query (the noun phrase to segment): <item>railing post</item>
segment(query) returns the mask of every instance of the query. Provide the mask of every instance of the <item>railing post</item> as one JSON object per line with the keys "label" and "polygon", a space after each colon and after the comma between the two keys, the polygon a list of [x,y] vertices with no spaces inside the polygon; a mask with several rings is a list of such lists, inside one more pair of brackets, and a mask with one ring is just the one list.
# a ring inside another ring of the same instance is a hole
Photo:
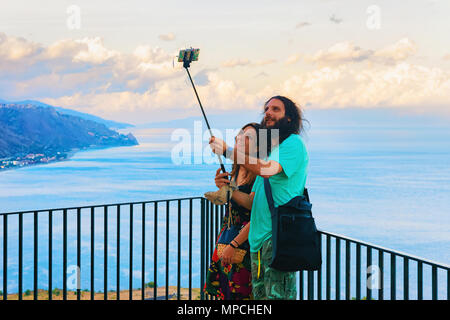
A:
{"label": "railing post", "polygon": [[81,300],[81,284],[79,280],[81,281],[81,210],[79,207],[77,210],[77,300]]}
{"label": "railing post", "polygon": [[63,300],[67,300],[67,209],[64,209],[63,212]]}
{"label": "railing post", "polygon": [[358,242],[356,245],[356,300],[361,300],[361,246]]}
{"label": "railing post", "polygon": [[417,268],[418,269],[417,274],[418,272],[417,281],[418,281],[417,285],[418,289],[418,300],[423,300],[423,265],[421,261],[418,261]]}
{"label": "railing post", "polygon": [[391,258],[390,256],[391,262],[391,295],[390,299],[392,300],[396,300],[396,258],[394,254],[391,254]]}
{"label": "railing post", "polygon": [[49,300],[51,301],[53,297],[52,286],[52,275],[53,277],[52,268],[52,262],[53,256],[52,252],[53,248],[53,212],[51,209],[49,212],[48,220],[49,218],[48,229],[49,234],[48,239],[48,249],[49,253],[48,266],[49,270],[48,287]]}
{"label": "railing post", "polygon": [[205,281],[206,270],[205,269],[206,264],[205,261],[205,228],[205,199],[201,197],[201,207],[200,228],[201,232],[200,233],[200,242],[201,254],[200,261],[200,299],[204,301],[204,293],[203,288]]}
{"label": "railing post", "polygon": [[[367,263],[367,268],[369,268],[372,264],[372,251],[371,247],[367,246],[367,251],[366,255]],[[367,300],[371,300],[372,298],[371,284],[367,283],[367,280],[366,281],[366,298]],[[366,273],[367,271],[369,269],[366,269]],[[366,278],[367,279],[367,275]]]}
{"label": "railing post", "polygon": [[145,229],[146,212],[145,205],[146,205],[143,201],[142,206],[142,255],[142,259],[141,266],[142,264],[141,279],[141,291],[142,289],[141,298],[143,300],[145,300],[145,252],[146,248],[145,243],[146,236],[145,238],[146,227]]}
{"label": "railing post", "polygon": [[23,239],[23,215],[21,212],[19,215],[19,258],[18,271],[19,281],[18,285],[19,293],[19,297],[18,295],[19,300],[22,300],[23,296],[22,292],[23,290]]}
{"label": "railing post", "polygon": [[95,212],[94,207],[91,207],[90,213],[91,223],[90,228],[91,226],[91,245],[90,252],[91,256],[90,258],[91,268],[90,272],[91,300],[95,300],[95,286],[94,282],[95,258],[95,245],[94,247],[95,241]]}
{"label": "railing post", "polygon": [[450,270],[447,270],[447,300],[450,300]]}
{"label": "railing post", "polygon": [[341,290],[340,283],[340,239],[338,238],[336,238],[336,247],[335,249],[336,257],[335,281],[336,281],[335,285],[336,295],[336,300],[340,300],[340,288]]}
{"label": "railing post", "polygon": [[314,272],[312,271],[307,271],[308,283],[308,300],[314,300]]}
{"label": "railing post", "polygon": [[326,237],[326,298],[327,300],[331,300],[331,242],[330,235],[327,234]]}
{"label": "railing post", "polygon": [[189,269],[189,300],[192,300],[192,217],[193,207],[193,203],[192,199],[189,199],[189,249],[188,253]]}
{"label": "railing post", "polygon": [[165,278],[166,282],[165,295],[165,299],[168,300],[169,296],[169,291],[168,293],[169,287],[169,232],[170,206],[169,201],[166,201],[166,271]]}
{"label": "railing post", "polygon": [[181,300],[181,288],[180,290],[181,284],[181,200],[178,200],[178,208],[177,235],[177,300]]}
{"label": "railing post", "polygon": [[404,290],[404,294],[403,296],[404,300],[409,300],[409,259],[405,257],[403,259],[403,266],[404,268],[403,273],[404,277],[403,278]]}
{"label": "railing post", "polygon": [[378,295],[378,299],[380,300],[384,300],[384,254],[382,250],[378,250],[379,270],[380,273],[379,274],[380,279],[379,280],[380,285]]}
{"label": "railing post", "polygon": [[33,249],[34,253],[34,266],[33,271],[34,273],[33,278],[34,296],[34,300],[38,300],[38,213],[36,210],[34,213],[34,242],[33,240],[34,245]]}
{"label": "railing post", "polygon": [[8,217],[5,213],[5,215],[3,215],[3,300],[7,300],[7,280],[8,260],[8,252],[7,248],[8,248],[7,242],[8,234],[8,227],[7,229],[8,221]]}
{"label": "railing post", "polygon": [[346,258],[345,256],[346,262],[346,267],[345,265],[346,270],[345,271],[346,277],[345,292],[346,300],[350,300],[351,299],[350,295],[351,291],[351,271],[350,266],[351,268],[351,258],[350,243],[347,239],[346,244]]}
{"label": "railing post", "polygon": [[133,300],[133,227],[134,217],[133,208],[133,204],[130,204],[129,212],[130,218],[129,233],[130,237],[129,242],[129,291],[129,301]]}
{"label": "railing post", "polygon": [[432,268],[432,300],[437,300],[438,298],[438,291],[437,287],[438,279],[437,270],[436,266],[433,265]]}
{"label": "railing post", "polygon": [[117,214],[116,221],[116,228],[117,236],[116,234],[117,239],[116,240],[117,244],[116,253],[116,300],[120,300],[120,231],[121,233],[120,222],[121,218],[120,205],[116,205],[116,216]]}
{"label": "railing post", "polygon": [[108,211],[107,206],[104,206],[104,300],[108,300]]}
{"label": "railing post", "polygon": [[154,290],[153,296],[154,300],[158,299],[157,298],[157,276],[158,274],[157,265],[158,239],[158,201],[154,202],[154,285],[153,292]]}
{"label": "railing post", "polygon": [[[208,268],[209,260],[210,262],[209,255],[209,222],[210,214],[209,210],[210,206],[204,199],[205,203],[205,226],[204,224],[205,231],[204,229],[205,235],[205,273],[204,275],[206,279],[206,277]],[[208,299],[208,295],[204,295],[204,299]],[[204,287],[203,286],[205,282],[202,283],[202,288]]]}
{"label": "railing post", "polygon": [[304,272],[305,271],[301,270],[299,272],[299,300],[304,300]]}
{"label": "railing post", "polygon": [[[322,264],[319,268],[319,269],[317,272],[317,298],[318,300],[322,300]],[[319,239],[319,252],[323,253],[322,252],[322,234],[320,234]]]}

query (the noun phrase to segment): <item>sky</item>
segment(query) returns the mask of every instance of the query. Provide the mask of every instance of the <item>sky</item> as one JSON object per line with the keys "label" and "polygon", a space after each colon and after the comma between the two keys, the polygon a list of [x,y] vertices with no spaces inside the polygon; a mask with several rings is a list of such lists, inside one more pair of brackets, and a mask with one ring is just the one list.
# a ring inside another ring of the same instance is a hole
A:
{"label": "sky", "polygon": [[180,49],[190,47],[200,48],[200,60],[192,64],[190,70],[205,109],[212,114],[238,113],[242,110],[260,111],[267,98],[280,94],[290,97],[305,109],[391,108],[418,114],[430,114],[450,119],[450,23],[448,19],[450,2],[445,0],[379,1],[354,0],[206,1],[139,1],[135,0],[121,1],[52,0],[34,1],[0,1],[0,99],[11,101],[33,99],[118,121],[138,124],[171,120],[200,114],[196,100],[185,70],[174,59]]}

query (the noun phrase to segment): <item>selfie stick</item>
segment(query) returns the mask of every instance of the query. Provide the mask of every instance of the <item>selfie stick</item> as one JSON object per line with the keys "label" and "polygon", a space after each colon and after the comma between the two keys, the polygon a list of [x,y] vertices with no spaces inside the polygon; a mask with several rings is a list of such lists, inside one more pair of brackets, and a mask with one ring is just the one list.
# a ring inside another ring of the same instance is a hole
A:
{"label": "selfie stick", "polygon": [[[188,68],[190,67],[190,64],[193,60],[193,54],[189,54],[189,55],[185,54],[183,57],[183,66],[186,70],[190,80],[196,96],[202,112],[205,121],[209,131],[211,137],[213,137],[212,131],[207,118],[203,107],[196,89]],[[226,171],[220,155],[217,155],[221,168],[224,174]]]}

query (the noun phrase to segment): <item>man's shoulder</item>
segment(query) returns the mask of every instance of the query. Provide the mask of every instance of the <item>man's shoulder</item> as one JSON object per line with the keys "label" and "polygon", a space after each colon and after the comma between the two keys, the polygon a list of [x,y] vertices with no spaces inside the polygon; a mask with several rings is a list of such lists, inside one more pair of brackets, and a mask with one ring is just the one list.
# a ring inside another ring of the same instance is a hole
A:
{"label": "man's shoulder", "polygon": [[284,140],[280,145],[280,147],[287,147],[298,146],[302,148],[304,148],[304,142],[300,135],[298,134],[292,134]]}

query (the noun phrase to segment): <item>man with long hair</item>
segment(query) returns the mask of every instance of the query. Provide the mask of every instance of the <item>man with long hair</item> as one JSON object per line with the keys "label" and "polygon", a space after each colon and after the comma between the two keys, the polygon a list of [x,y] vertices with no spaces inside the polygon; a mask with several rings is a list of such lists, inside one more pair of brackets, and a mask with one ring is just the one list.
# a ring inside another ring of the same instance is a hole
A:
{"label": "man with long hair", "polygon": [[[250,245],[252,268],[252,276],[253,294],[255,299],[295,299],[297,291],[295,278],[295,272],[284,272],[270,267],[272,255],[272,220],[265,193],[263,178],[269,178],[276,207],[284,204],[296,196],[302,195],[305,186],[309,159],[305,145],[300,135],[303,130],[303,116],[299,107],[291,100],[283,96],[274,96],[264,103],[264,113],[261,130],[267,129],[267,151],[268,157],[253,158],[227,146],[224,141],[213,137],[210,141],[211,150],[218,154],[225,154],[228,158],[241,160],[239,164],[257,175],[251,194],[237,193],[232,198],[241,205],[251,210],[250,230],[248,238]],[[225,174],[218,174],[217,178],[225,180]]]}

